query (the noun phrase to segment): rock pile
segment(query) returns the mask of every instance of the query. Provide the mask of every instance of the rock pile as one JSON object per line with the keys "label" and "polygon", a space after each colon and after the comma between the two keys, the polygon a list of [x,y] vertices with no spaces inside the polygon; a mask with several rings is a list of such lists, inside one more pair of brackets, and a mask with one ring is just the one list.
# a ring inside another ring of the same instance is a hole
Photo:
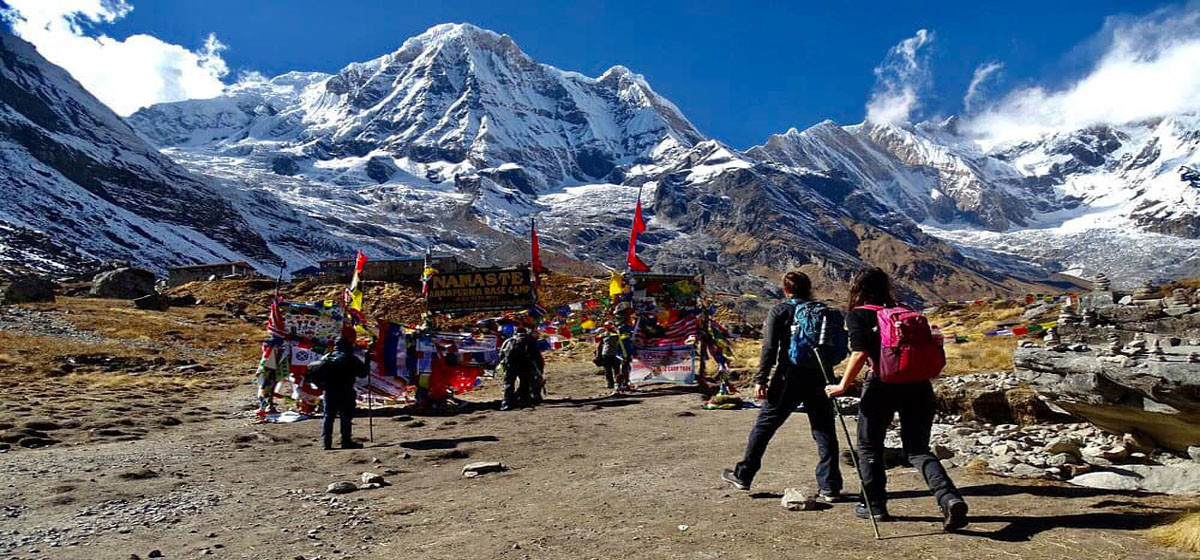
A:
{"label": "rock pile", "polygon": [[[1063,480],[1087,486],[1093,483],[1115,484],[1115,477],[1133,478],[1120,482],[1129,489],[1174,494],[1200,494],[1200,462],[1156,448],[1153,441],[1141,434],[1112,434],[1085,423],[1017,425],[969,422],[935,424],[930,444],[936,455],[950,466],[977,466],[997,475],[1020,478]],[[888,434],[887,446],[900,446],[899,431]],[[1080,478],[1086,473],[1110,473],[1103,477]]]}
{"label": "rock pile", "polygon": [[1047,337],[1041,346],[1022,346],[1014,353],[1015,373],[1050,404],[1110,431],[1145,434],[1160,446],[1185,454],[1189,446],[1200,445],[1200,365],[1192,356],[1200,353],[1200,309],[1186,289],[1176,288],[1167,299],[1157,287],[1147,284],[1128,297],[1119,298],[1124,304],[1109,303],[1113,298],[1096,298],[1094,293],[1081,296],[1078,304],[1093,321],[1063,322],[1061,318],[1076,313],[1064,307],[1056,335],[1080,341],[1079,345],[1064,346],[1056,339]]}

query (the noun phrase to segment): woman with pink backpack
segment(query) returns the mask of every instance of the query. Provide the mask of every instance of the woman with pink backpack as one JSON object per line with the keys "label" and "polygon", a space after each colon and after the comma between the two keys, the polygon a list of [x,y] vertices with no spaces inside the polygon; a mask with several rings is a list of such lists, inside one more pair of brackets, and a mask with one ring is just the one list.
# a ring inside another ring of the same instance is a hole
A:
{"label": "woman with pink backpack", "polygon": [[928,445],[937,406],[931,380],[940,373],[946,362],[939,336],[922,315],[897,303],[890,279],[883,270],[873,267],[862,271],[854,278],[850,291],[850,310],[846,319],[851,350],[844,376],[839,384],[826,386],[826,393],[831,397],[841,395],[853,384],[865,365],[870,365],[860,403],[858,420],[859,466],[864,488],[864,500],[856,507],[856,514],[863,519],[888,520],[884,442],[888,428],[898,412],[903,449],[909,461],[923,476],[941,508],[944,530],[953,531],[966,526],[968,508],[960,493]]}

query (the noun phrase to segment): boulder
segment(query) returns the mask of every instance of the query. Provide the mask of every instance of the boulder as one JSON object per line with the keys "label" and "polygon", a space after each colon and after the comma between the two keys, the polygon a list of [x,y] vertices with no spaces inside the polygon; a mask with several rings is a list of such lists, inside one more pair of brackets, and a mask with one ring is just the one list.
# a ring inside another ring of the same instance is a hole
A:
{"label": "boulder", "polygon": [[156,278],[153,273],[142,269],[130,268],[120,268],[98,274],[93,280],[93,284],[89,294],[93,297],[132,300],[157,293],[155,288]]}
{"label": "boulder", "polygon": [[165,311],[169,309],[171,305],[170,298],[162,294],[154,293],[134,299],[133,302],[136,308],[144,310]]}
{"label": "boulder", "polygon": [[369,472],[364,472],[360,475],[360,479],[363,484],[387,485],[385,478],[381,475]]}
{"label": "boulder", "polygon": [[1072,353],[1057,353],[1034,348],[1017,348],[1014,354],[1015,371],[1043,399],[1106,430],[1122,433],[1140,432],[1146,439],[1161,447],[1185,453],[1189,446],[1200,445],[1200,363],[1191,363],[1186,357],[1200,347],[1174,346],[1164,350],[1164,361],[1132,358],[1127,366],[1106,360],[1094,352]]}
{"label": "boulder", "polygon": [[47,279],[35,276],[26,276],[14,280],[0,292],[0,304],[9,305],[13,304],[51,302],[55,302],[55,284]]}
{"label": "boulder", "polygon": [[327,488],[327,493],[332,494],[346,494],[354,492],[358,490],[358,488],[353,482],[347,481],[339,481],[330,484]]}
{"label": "boulder", "polygon": [[486,474],[496,472],[501,472],[508,469],[503,463],[497,462],[474,462],[463,467],[462,472],[462,476],[469,478],[474,478]]}
{"label": "boulder", "polygon": [[199,302],[197,298],[190,294],[184,294],[184,295],[172,297],[170,299],[170,305],[173,307],[185,307],[197,305]]}
{"label": "boulder", "polygon": [[1069,479],[1068,482],[1074,485],[1107,490],[1133,491],[1192,496],[1200,495],[1200,464],[1185,464],[1175,465],[1124,465],[1120,467],[1082,474]]}
{"label": "boulder", "polygon": [[786,488],[781,499],[781,505],[785,508],[791,511],[806,511],[815,509],[817,504],[815,494],[806,491],[802,489],[790,488]]}
{"label": "boulder", "polygon": [[1048,442],[1043,449],[1044,452],[1051,455],[1065,454],[1078,459],[1081,455],[1081,446],[1080,441],[1076,438],[1068,436],[1060,436]]}

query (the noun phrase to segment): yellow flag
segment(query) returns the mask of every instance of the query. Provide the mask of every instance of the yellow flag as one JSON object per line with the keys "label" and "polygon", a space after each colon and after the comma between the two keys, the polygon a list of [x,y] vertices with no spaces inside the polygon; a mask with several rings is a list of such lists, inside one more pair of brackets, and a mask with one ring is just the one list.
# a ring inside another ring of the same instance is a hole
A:
{"label": "yellow flag", "polygon": [[609,289],[610,297],[617,298],[625,293],[626,287],[622,275],[613,271]]}

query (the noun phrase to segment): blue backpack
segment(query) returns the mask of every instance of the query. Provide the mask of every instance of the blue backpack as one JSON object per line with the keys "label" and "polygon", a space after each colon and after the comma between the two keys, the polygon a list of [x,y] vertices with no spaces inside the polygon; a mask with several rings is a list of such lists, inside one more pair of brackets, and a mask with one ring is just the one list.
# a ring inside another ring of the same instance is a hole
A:
{"label": "blue backpack", "polygon": [[[788,300],[795,307],[791,332],[791,342],[789,352],[789,359],[792,364],[799,365],[818,357],[825,368],[832,368],[848,356],[848,336],[844,324],[844,315],[838,310],[819,302],[811,301],[799,302],[795,300]],[[815,355],[819,350],[820,356]]]}

